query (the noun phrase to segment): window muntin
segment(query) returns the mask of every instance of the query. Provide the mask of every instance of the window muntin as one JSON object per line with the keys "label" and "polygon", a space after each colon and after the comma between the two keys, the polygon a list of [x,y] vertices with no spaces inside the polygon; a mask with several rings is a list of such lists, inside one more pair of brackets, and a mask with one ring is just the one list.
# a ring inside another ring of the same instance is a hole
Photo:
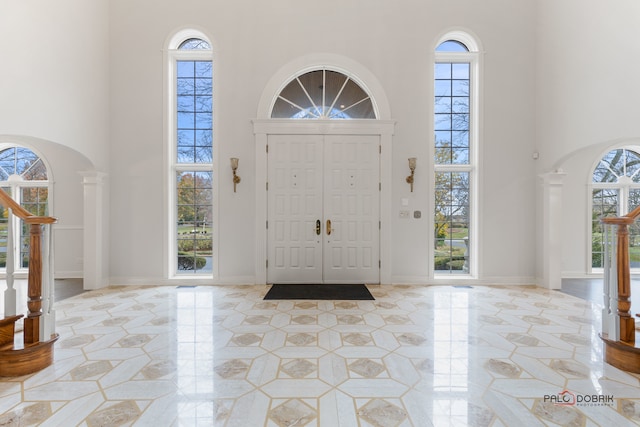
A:
{"label": "window muntin", "polygon": [[213,124],[213,62],[211,58],[211,45],[205,40],[198,38],[188,38],[179,45],[173,56],[172,64],[174,77],[171,103],[175,119],[171,131],[173,140],[171,171],[174,183],[170,186],[172,205],[172,247],[170,251],[171,275],[210,275],[214,272],[213,259],[213,186],[214,137]]}
{"label": "window muntin", "polygon": [[189,38],[181,43],[178,47],[179,50],[211,50],[211,45],[206,41],[199,38]]}
{"label": "window muntin", "polygon": [[212,71],[212,61],[207,61],[182,60],[177,61],[176,88],[177,134],[177,163],[212,163],[213,155],[213,114]]}
{"label": "window muntin", "polygon": [[[610,151],[603,156],[594,169],[592,176],[591,205],[591,268],[599,269],[603,267],[603,256],[604,252],[603,237],[604,229],[600,219],[604,217],[625,215],[640,205],[640,153],[626,148],[618,148]],[[640,228],[636,222],[629,227],[630,255],[631,268],[640,268]]]}
{"label": "window muntin", "polygon": [[468,52],[469,50],[465,44],[457,40],[446,40],[439,44],[436,49],[437,52]]}
{"label": "window muntin", "polygon": [[177,266],[178,272],[211,272],[212,239],[211,234],[212,222],[213,176],[212,172],[190,170],[192,171],[177,171],[176,178],[177,206],[177,245],[178,249],[177,256]]}
{"label": "window muntin", "polygon": [[271,117],[276,118],[309,119],[375,119],[376,117],[372,100],[365,90],[357,83],[348,76],[336,71],[322,69],[305,73],[290,81],[280,93],[273,107]]}
{"label": "window muntin", "polygon": [[21,147],[13,147],[0,151],[0,181],[7,181],[11,175],[18,176],[23,180],[27,181],[34,180],[47,180],[47,174],[46,167],[40,158],[29,149]]}
{"label": "window muntin", "polygon": [[469,164],[470,138],[469,130],[470,122],[470,63],[435,63],[435,101],[434,105],[435,123],[435,164]]}
{"label": "window muntin", "polygon": [[475,252],[473,242],[475,218],[473,204],[475,188],[476,164],[474,146],[477,125],[473,87],[475,80],[476,55],[468,49],[466,44],[454,39],[448,39],[439,44],[436,49],[434,69],[434,153],[433,157],[434,167],[434,245],[433,270],[435,275],[449,274],[476,274],[473,270]]}
{"label": "window muntin", "polygon": [[605,183],[603,182],[615,183],[623,181],[626,179],[636,182],[640,182],[640,154],[627,149],[616,149],[609,152],[602,158],[596,167],[591,180],[595,183]]}
{"label": "window muntin", "polygon": [[470,225],[470,172],[453,172],[435,172],[435,203],[436,209],[434,221],[435,229],[435,246],[434,269],[437,274],[444,273],[469,272],[468,255],[468,244]]}
{"label": "window muntin", "polygon": [[[32,151],[27,148],[15,146],[0,151],[0,186],[6,192],[21,206],[34,215],[43,216],[49,215],[49,188],[47,168],[43,161]],[[13,230],[19,230],[19,235],[14,240],[18,242],[14,259],[16,263],[15,268],[28,268],[30,231],[28,225],[23,223],[18,216],[13,216]],[[5,207],[0,207],[0,268],[6,267],[8,215]]]}

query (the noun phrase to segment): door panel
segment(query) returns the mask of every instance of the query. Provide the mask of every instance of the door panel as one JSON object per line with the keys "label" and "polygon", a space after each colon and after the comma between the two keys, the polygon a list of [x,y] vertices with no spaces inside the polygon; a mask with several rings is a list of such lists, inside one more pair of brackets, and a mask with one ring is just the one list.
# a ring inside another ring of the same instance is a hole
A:
{"label": "door panel", "polygon": [[340,135],[325,136],[324,146],[325,160],[324,174],[325,178],[324,194],[325,194],[323,219],[331,221],[332,229],[330,236],[324,233],[323,251],[325,260],[323,264],[323,279],[325,283],[379,283],[379,149],[378,138],[374,136]]}
{"label": "door panel", "polygon": [[[268,172],[269,187],[268,196],[268,283],[379,283],[379,140],[378,136],[269,135]],[[320,235],[317,234],[317,221],[320,221]]]}
{"label": "door panel", "polygon": [[273,283],[320,283],[322,279],[322,245],[321,236],[316,234],[316,221],[320,219],[322,208],[322,136],[310,136],[280,135],[269,138],[269,157],[268,172],[269,178],[268,219],[268,282]]}

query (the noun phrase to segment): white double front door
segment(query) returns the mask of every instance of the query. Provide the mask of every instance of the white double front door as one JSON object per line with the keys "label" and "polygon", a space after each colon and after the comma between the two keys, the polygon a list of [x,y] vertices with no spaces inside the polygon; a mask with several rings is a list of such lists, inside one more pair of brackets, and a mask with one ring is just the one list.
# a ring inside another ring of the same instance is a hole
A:
{"label": "white double front door", "polygon": [[379,258],[380,246],[380,164],[379,137],[363,135],[268,135],[268,257],[267,278],[269,283],[380,283]]}

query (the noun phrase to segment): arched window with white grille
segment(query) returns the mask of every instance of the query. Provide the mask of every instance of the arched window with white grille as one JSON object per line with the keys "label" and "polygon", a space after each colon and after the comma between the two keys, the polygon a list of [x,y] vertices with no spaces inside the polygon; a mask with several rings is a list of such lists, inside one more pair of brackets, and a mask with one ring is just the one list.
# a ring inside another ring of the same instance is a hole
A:
{"label": "arched window with white grille", "polygon": [[271,118],[304,119],[376,119],[377,117],[371,98],[365,89],[352,77],[337,70],[325,69],[319,69],[305,72],[289,81],[279,94],[272,109]]}
{"label": "arched window with white grille", "polygon": [[214,252],[214,167],[213,56],[211,43],[202,35],[194,31],[182,31],[171,41],[168,51],[168,85],[167,108],[168,112],[167,141],[169,208],[168,270],[168,277],[212,277],[216,269]]}
{"label": "arched window with white grille", "polygon": [[433,164],[434,168],[433,187],[434,214],[433,218],[434,240],[433,272],[435,276],[456,274],[475,276],[477,272],[477,218],[475,202],[477,191],[479,138],[478,85],[479,75],[478,50],[475,40],[465,33],[455,32],[444,36],[435,48],[434,83],[434,115]]}
{"label": "arched window with white grille", "polygon": [[[623,147],[608,151],[597,163],[591,176],[591,251],[591,269],[603,269],[603,256],[604,252],[603,239],[603,228],[599,218],[625,215],[640,205],[640,149],[631,147]],[[640,268],[640,227],[635,223],[629,227],[630,238],[630,259],[631,267],[635,269]]]}
{"label": "arched window with white grille", "polygon": [[[49,216],[49,202],[50,198],[49,175],[46,164],[38,155],[28,148],[20,146],[5,146],[4,148],[0,147],[0,186],[6,192],[21,206],[33,215],[42,216]],[[26,224],[21,224],[20,218],[13,216],[14,241],[20,243],[15,245],[15,249],[13,258],[15,262],[14,270],[27,269],[29,260],[29,230]],[[11,249],[7,249],[7,242],[10,216],[4,207],[0,207],[0,268],[6,268],[7,252]]]}

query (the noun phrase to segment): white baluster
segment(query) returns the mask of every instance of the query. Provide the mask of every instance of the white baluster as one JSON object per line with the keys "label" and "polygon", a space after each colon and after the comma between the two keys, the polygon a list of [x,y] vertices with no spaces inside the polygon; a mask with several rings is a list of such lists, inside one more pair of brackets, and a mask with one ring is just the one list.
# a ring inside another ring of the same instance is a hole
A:
{"label": "white baluster", "polygon": [[42,250],[42,314],[40,318],[40,342],[48,341],[55,332],[55,311],[53,310],[54,290],[53,263],[52,238],[51,225],[46,224],[44,227]]}
{"label": "white baluster", "polygon": [[14,288],[14,238],[14,217],[11,209],[7,208],[8,215],[7,216],[7,235],[6,258],[6,278],[7,288],[4,292],[4,313],[5,317],[16,315],[17,303],[17,294]]}
{"label": "white baluster", "polygon": [[603,224],[604,231],[603,238],[604,249],[603,260],[603,299],[604,307],[602,311],[602,332],[608,336],[608,339],[615,341],[619,340],[619,318],[617,315],[617,300],[618,292],[617,269],[617,234],[614,226],[607,224]]}
{"label": "white baluster", "polygon": [[602,333],[608,335],[611,321],[610,290],[610,278],[611,280],[610,271],[611,267],[610,256],[611,249],[609,239],[609,231],[610,227],[606,224],[602,224],[603,231],[602,242],[604,248],[603,261],[603,298],[602,321]]}
{"label": "white baluster", "polygon": [[611,252],[611,265],[609,283],[610,281],[609,298],[609,304],[611,315],[610,314],[609,331],[609,339],[617,342],[620,338],[620,318],[617,314],[618,300],[618,281],[617,260],[618,254],[617,250],[618,246],[617,237],[617,232],[613,231],[615,227],[611,226],[610,238]]}

